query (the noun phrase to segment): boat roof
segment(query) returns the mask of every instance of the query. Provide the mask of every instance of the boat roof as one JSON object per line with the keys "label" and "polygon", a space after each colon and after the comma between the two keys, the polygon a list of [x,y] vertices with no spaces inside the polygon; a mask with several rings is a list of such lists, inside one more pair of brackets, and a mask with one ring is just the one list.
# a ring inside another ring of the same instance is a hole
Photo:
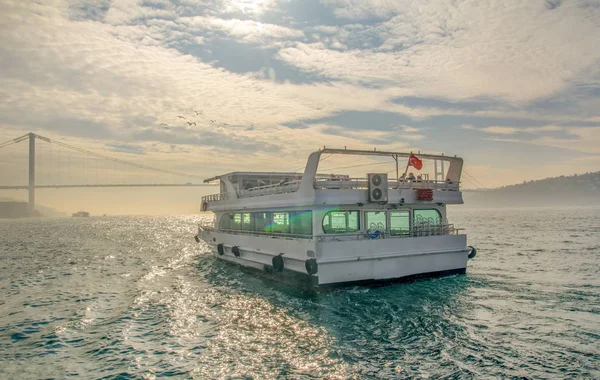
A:
{"label": "boat roof", "polygon": [[243,172],[235,171],[237,172],[232,172],[212,177],[204,180],[203,182],[206,183],[214,181],[220,179],[221,177],[238,176],[260,176],[264,177],[275,176],[279,177],[283,176],[294,177],[303,175],[303,173],[291,172]]}
{"label": "boat roof", "polygon": [[321,153],[337,154],[360,155],[388,156],[393,157],[410,157],[411,154],[417,155],[419,158],[432,159],[452,161],[453,160],[463,160],[456,156],[447,156],[443,154],[439,155],[421,153],[420,151],[416,153],[414,152],[398,152],[370,150],[337,149],[333,148],[325,148],[320,150]]}
{"label": "boat roof", "polygon": [[[292,178],[297,177],[302,177],[305,173],[291,172],[241,172],[232,172],[212,177],[204,180],[203,182],[206,183],[212,182],[218,180],[222,177],[236,176],[251,177],[288,177]],[[326,178],[331,177],[331,174],[317,174],[315,178]]]}
{"label": "boat roof", "polygon": [[[337,149],[333,148],[324,148],[317,151],[323,154],[337,154],[360,155],[387,156],[395,158],[404,157],[410,157],[411,153],[417,155],[419,158],[450,161],[462,161],[462,158],[442,155],[425,154],[420,152],[416,153],[412,152],[397,152],[370,150]],[[240,172],[236,171],[212,177],[204,180],[203,183],[209,183],[218,180],[222,177],[231,176],[243,176],[247,177],[251,176],[278,177],[292,177],[303,176],[304,173],[290,172]],[[330,174],[317,174],[315,178],[323,178],[330,177]]]}

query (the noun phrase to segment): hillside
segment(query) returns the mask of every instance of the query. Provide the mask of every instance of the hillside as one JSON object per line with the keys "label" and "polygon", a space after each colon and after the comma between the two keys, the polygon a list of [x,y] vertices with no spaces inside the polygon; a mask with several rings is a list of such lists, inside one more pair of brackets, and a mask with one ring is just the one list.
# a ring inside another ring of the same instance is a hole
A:
{"label": "hillside", "polygon": [[49,217],[66,216],[66,214],[49,207],[37,204],[36,209],[33,214],[29,212],[27,202],[17,200],[10,198],[0,197],[0,218],[13,218],[30,217],[34,216],[37,217],[42,216]]}
{"label": "hillside", "polygon": [[600,204],[600,171],[578,175],[555,177],[532,181],[526,181],[520,184],[506,186],[490,190],[474,191],[464,191],[465,204],[478,207],[485,206],[493,207],[500,206],[536,206],[549,205],[558,206]]}

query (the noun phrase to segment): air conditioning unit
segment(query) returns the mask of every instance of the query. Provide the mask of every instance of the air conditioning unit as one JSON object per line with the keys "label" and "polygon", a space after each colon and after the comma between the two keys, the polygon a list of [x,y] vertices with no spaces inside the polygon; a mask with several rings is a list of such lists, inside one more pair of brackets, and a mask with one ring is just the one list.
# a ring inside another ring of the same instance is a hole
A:
{"label": "air conditioning unit", "polygon": [[368,177],[369,202],[388,203],[388,182],[387,173],[370,173],[366,176]]}

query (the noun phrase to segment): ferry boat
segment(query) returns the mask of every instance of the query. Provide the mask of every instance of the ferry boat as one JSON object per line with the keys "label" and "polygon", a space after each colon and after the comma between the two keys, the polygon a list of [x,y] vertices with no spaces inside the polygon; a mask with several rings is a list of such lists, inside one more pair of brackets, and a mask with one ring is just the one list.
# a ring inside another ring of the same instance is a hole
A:
{"label": "ferry boat", "polygon": [[79,211],[77,212],[72,214],[72,217],[89,217],[90,215],[90,213],[85,211]]}
{"label": "ferry boat", "polygon": [[[204,183],[218,183],[221,192],[202,197],[202,211],[215,213],[213,218],[200,224],[195,239],[206,243],[216,258],[284,278],[299,278],[311,285],[322,286],[366,282],[376,282],[426,276],[465,273],[468,260],[476,255],[476,249],[467,245],[467,236],[448,221],[446,205],[463,203],[460,182],[463,163],[462,158],[436,155],[375,151],[324,148],[310,154],[303,172],[233,172],[206,179]],[[390,159],[395,166],[396,178],[390,178],[386,172],[373,172],[357,178],[346,174],[327,174],[317,173],[325,155],[352,155],[357,163],[354,167],[369,166],[369,159]],[[424,161],[433,164],[434,178],[430,180],[429,175],[405,177],[410,165],[419,170]],[[404,175],[398,174],[404,158],[408,161]]]}

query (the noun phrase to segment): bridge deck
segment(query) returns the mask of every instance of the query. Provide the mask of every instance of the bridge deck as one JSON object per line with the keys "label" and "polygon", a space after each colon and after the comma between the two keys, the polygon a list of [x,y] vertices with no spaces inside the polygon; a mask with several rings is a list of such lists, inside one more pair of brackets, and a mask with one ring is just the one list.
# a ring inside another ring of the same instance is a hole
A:
{"label": "bridge deck", "polygon": [[[73,184],[71,185],[35,185],[35,189],[50,188],[87,188],[118,187],[193,187],[204,186],[213,187],[216,185],[204,184]],[[30,186],[24,185],[19,186],[0,186],[0,190],[28,190]]]}

